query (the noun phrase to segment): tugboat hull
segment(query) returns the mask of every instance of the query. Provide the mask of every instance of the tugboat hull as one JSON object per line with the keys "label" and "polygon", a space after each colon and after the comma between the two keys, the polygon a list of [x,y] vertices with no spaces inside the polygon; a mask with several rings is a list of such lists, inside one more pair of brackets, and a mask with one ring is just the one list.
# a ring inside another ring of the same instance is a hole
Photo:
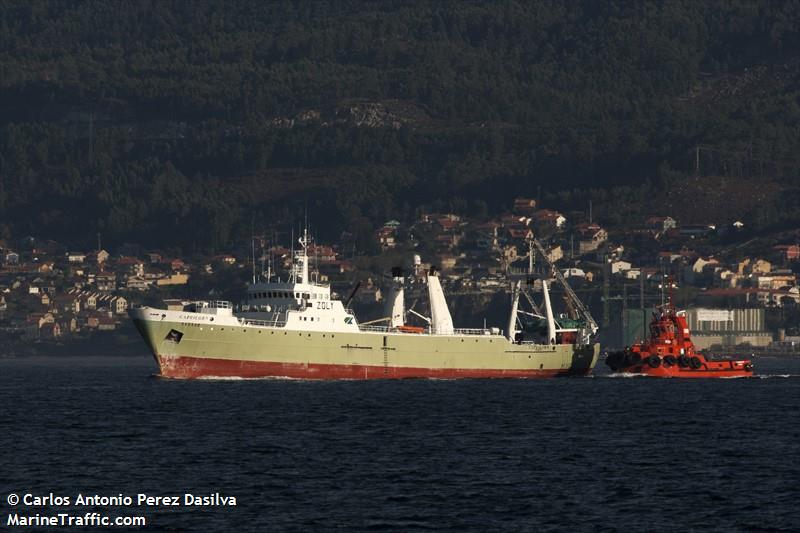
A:
{"label": "tugboat hull", "polygon": [[636,364],[627,364],[622,360],[626,355],[625,351],[608,355],[606,362],[615,372],[638,374],[655,377],[670,378],[720,378],[753,377],[753,364],[748,360],[706,360],[702,355],[696,355],[683,359],[668,356],[662,357],[651,355],[646,357]]}

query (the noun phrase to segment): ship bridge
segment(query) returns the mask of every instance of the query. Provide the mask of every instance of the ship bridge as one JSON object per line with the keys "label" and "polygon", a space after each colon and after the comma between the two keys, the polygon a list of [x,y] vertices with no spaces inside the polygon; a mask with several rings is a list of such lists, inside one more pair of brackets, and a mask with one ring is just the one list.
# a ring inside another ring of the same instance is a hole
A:
{"label": "ship bridge", "polygon": [[237,315],[251,323],[262,323],[266,325],[313,330],[350,331],[358,331],[358,324],[354,315],[344,307],[343,303],[332,298],[330,286],[312,282],[309,274],[307,249],[308,241],[305,233],[299,240],[301,247],[294,255],[288,281],[273,281],[269,274],[266,281],[256,282],[248,287],[246,301]]}

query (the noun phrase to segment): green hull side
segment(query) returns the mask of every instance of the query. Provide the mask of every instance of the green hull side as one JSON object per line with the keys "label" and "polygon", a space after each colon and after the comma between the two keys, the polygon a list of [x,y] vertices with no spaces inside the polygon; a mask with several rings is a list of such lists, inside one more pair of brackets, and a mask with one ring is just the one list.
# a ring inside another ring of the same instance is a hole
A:
{"label": "green hull side", "polygon": [[[237,361],[269,362],[293,364],[344,365],[450,369],[497,369],[514,371],[541,370],[558,370],[574,374],[586,374],[592,370],[599,356],[599,344],[581,346],[563,345],[513,344],[500,335],[466,336],[360,332],[356,333],[323,333],[263,327],[210,326],[206,324],[199,324],[138,320],[134,322],[159,363],[159,357],[183,357]],[[172,329],[182,333],[181,341],[177,343],[166,339]]]}

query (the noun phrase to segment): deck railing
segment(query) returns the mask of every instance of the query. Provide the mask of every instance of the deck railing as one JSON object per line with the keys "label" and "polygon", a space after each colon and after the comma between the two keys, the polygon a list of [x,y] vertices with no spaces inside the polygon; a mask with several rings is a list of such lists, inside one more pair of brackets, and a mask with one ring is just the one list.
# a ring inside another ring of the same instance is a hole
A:
{"label": "deck railing", "polygon": [[244,326],[251,326],[274,327],[283,327],[288,323],[284,320],[263,320],[247,318],[239,318],[239,323]]}
{"label": "deck railing", "polygon": [[[478,336],[491,335],[492,331],[489,329],[477,328],[458,328],[453,331],[452,335],[465,336]],[[402,333],[403,331],[394,327],[384,326],[372,326],[370,325],[366,326],[360,325],[359,330],[363,332],[392,333]],[[426,327],[425,333],[430,334],[430,329]]]}

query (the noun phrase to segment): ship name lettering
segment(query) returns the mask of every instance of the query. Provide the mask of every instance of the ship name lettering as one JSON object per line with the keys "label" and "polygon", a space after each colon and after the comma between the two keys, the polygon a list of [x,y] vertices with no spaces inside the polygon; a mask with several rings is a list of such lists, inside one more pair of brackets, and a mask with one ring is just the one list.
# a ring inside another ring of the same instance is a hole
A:
{"label": "ship name lettering", "polygon": [[325,310],[330,309],[329,304],[328,302],[317,302],[317,309],[323,309]]}

